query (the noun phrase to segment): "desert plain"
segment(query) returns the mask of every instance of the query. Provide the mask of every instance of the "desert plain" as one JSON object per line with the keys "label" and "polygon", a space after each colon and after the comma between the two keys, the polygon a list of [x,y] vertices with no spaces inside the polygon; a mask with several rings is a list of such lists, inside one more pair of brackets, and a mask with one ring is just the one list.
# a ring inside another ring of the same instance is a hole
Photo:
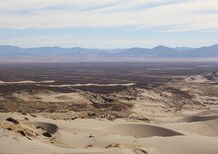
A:
{"label": "desert plain", "polygon": [[27,154],[49,153],[62,154],[159,154],[218,154],[218,62],[203,61],[171,62],[80,62],[70,63],[0,63],[0,153],[5,154],[18,154],[22,153]]}

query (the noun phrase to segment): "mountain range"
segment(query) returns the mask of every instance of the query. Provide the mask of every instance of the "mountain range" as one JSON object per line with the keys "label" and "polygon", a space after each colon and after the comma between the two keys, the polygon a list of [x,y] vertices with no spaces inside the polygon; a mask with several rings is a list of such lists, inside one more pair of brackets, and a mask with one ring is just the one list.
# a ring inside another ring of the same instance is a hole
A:
{"label": "mountain range", "polygon": [[75,47],[73,48],[64,48],[55,46],[53,47],[47,47],[27,48],[23,48],[15,46],[5,45],[0,45],[0,57],[11,57],[9,58],[18,57],[61,57],[84,58],[122,58],[176,58],[218,58],[218,44],[214,44],[216,45],[202,47],[200,48],[190,48],[186,47],[172,48],[164,46],[161,45],[153,48],[140,48],[116,49],[92,49]]}

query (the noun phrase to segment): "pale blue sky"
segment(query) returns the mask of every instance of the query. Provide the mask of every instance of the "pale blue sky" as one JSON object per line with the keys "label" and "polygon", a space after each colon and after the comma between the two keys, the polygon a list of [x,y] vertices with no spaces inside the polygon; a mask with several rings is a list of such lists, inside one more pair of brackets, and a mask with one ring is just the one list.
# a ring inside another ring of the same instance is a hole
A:
{"label": "pale blue sky", "polygon": [[172,47],[183,46],[189,46],[196,47],[215,44],[218,44],[218,0],[45,0],[0,0],[0,44],[6,44],[15,45],[23,47],[50,46],[75,47],[76,46],[90,48],[118,48],[141,47],[153,47],[160,44]]}

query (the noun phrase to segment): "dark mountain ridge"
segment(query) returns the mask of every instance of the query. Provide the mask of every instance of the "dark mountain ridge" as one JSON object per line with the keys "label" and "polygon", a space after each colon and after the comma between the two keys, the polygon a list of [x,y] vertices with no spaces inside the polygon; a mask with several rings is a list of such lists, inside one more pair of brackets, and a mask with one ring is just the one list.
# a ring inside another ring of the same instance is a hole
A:
{"label": "dark mountain ridge", "polygon": [[47,47],[27,48],[23,48],[14,46],[6,45],[0,45],[0,56],[13,57],[18,56],[26,57],[24,56],[46,57],[63,56],[76,57],[87,58],[85,57],[104,58],[218,58],[218,44],[216,44],[211,46],[198,48],[191,48],[185,47],[175,48],[171,48],[164,46],[160,45],[153,48],[137,48],[137,47],[126,49],[92,49],[76,47],[72,48],[64,48],[56,46],[52,47]]}

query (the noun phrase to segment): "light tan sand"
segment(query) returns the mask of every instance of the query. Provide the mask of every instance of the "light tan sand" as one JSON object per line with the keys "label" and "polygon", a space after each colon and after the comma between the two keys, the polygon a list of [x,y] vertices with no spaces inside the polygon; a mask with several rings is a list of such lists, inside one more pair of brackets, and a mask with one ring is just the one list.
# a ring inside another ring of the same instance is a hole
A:
{"label": "light tan sand", "polygon": [[130,86],[135,85],[135,83],[131,83],[121,84],[100,84],[88,83],[86,84],[70,84],[56,85],[48,85],[48,87],[71,87],[86,86],[97,86],[101,87],[102,86],[107,86],[111,87],[116,86]]}
{"label": "light tan sand", "polygon": [[[141,122],[134,122],[118,119],[114,121],[91,119],[79,119],[66,121],[62,120],[51,120],[40,116],[34,117],[28,114],[24,115],[17,113],[0,113],[0,132],[1,136],[0,145],[0,153],[62,153],[77,153],[98,154],[103,153],[114,154],[118,153],[127,154],[143,153],[156,154],[203,154],[218,154],[218,111],[204,111],[206,112],[195,113],[186,117],[176,117],[171,119],[171,122],[159,124],[148,124]],[[17,120],[20,124],[16,125],[6,120],[9,116]],[[52,136],[51,138],[41,135],[45,132],[49,132]],[[25,137],[17,131],[22,129],[26,135]],[[30,120],[25,120],[24,118],[28,118]],[[11,128],[11,130],[7,130],[7,128]],[[198,116],[200,118],[194,118]]]}
{"label": "light tan sand", "polygon": [[51,83],[56,82],[54,80],[50,80],[40,81],[36,81],[26,80],[24,81],[20,81],[10,82],[0,81],[0,84],[30,84],[43,83]]}
{"label": "light tan sand", "polygon": [[91,102],[86,98],[85,98],[83,94],[78,92],[72,93],[60,93],[48,91],[44,91],[46,92],[37,92],[33,94],[32,94],[25,92],[20,92],[16,93],[16,92],[11,95],[22,100],[29,101],[34,101],[51,102],[74,102],[80,104],[87,103],[85,104],[90,104]]}
{"label": "light tan sand", "polygon": [[186,82],[193,82],[200,83],[209,82],[209,80],[208,80],[204,77],[200,75],[194,75],[185,79]]}

